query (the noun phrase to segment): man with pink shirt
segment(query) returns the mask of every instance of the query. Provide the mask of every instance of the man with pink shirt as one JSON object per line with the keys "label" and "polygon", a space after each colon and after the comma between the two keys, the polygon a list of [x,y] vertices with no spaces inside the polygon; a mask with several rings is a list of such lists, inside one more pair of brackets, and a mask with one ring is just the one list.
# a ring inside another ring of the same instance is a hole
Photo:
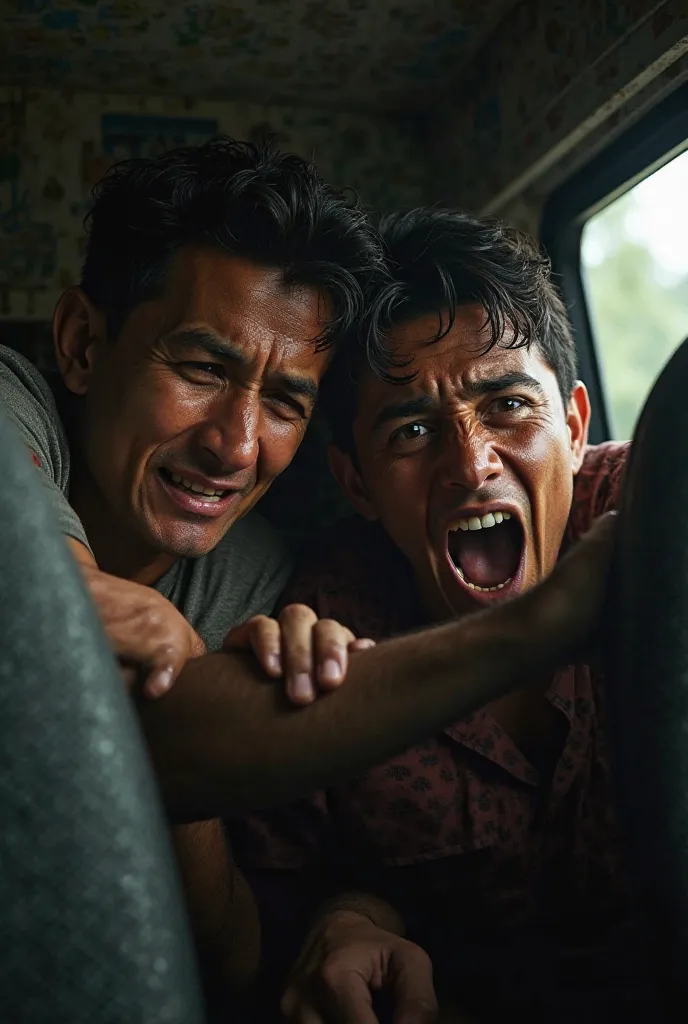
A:
{"label": "man with pink shirt", "polygon": [[[606,751],[600,674],[587,664],[576,662],[499,699],[343,786],[332,787],[307,801],[237,823],[233,828],[237,856],[259,892],[269,885],[272,898],[262,901],[266,936],[280,890],[283,953],[286,921],[299,933],[298,907],[306,880],[317,870],[324,901],[294,967],[282,1007],[295,1021],[373,1020],[372,993],[384,987],[399,1020],[416,1024],[432,1019],[436,1002],[487,1022],[514,1008],[549,1021],[580,1020],[581,1006],[590,1004],[590,973],[604,962],[604,991],[592,1000],[589,1019],[608,1021],[627,1009],[623,998],[641,1006],[631,982],[641,973],[623,943],[627,904],[621,845],[613,808]],[[379,295],[374,314],[376,336],[386,338],[386,362],[373,373],[365,347],[343,353],[323,385],[323,405],[332,430],[331,468],[358,515],[323,537],[285,595],[377,641],[473,613],[529,590],[552,571],[560,556],[606,512],[616,509],[628,444],[587,445],[590,400],[576,373],[575,351],[566,312],[552,284],[547,263],[528,239],[500,225],[446,211],[419,211],[387,217],[382,226],[394,282]]]}

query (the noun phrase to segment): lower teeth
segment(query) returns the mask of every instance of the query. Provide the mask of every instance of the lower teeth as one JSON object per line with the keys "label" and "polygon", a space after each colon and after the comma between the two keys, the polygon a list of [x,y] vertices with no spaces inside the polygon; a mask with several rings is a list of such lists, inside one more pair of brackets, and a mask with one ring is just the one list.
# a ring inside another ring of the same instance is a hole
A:
{"label": "lower teeth", "polygon": [[195,491],[184,484],[181,480],[177,480],[170,476],[171,481],[173,485],[198,499],[209,502],[219,502],[223,496],[218,494],[212,495],[208,495],[202,492]]}
{"label": "lower teeth", "polygon": [[195,498],[208,502],[217,502],[221,500],[221,495],[208,495],[201,492],[194,491],[181,483],[176,485],[181,489]]}
{"label": "lower teeth", "polygon": [[512,578],[511,577],[504,581],[504,582],[492,587],[487,588],[474,584],[467,580],[463,572],[459,566],[455,566],[458,574],[468,588],[481,592],[495,592],[502,589],[512,582]]}

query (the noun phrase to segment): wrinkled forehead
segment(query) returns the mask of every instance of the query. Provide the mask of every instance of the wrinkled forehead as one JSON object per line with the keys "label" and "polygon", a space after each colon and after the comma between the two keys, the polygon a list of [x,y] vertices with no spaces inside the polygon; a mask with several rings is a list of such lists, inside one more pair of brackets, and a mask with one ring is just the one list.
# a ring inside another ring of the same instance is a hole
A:
{"label": "wrinkled forehead", "polygon": [[442,337],[435,341],[441,321],[436,314],[425,316],[396,329],[389,337],[391,349],[400,364],[390,374],[397,382],[382,381],[367,371],[360,380],[359,395],[359,411],[364,407],[369,412],[389,401],[391,395],[402,398],[421,393],[431,395],[472,393],[481,381],[501,379],[510,374],[519,374],[534,378],[547,391],[557,392],[556,376],[537,347],[512,347],[513,331],[509,328],[497,344],[491,345],[491,334],[483,308],[476,304],[459,308],[452,328]]}
{"label": "wrinkled forehead", "polygon": [[[410,321],[391,332],[388,339],[391,350],[413,373],[461,376],[472,371],[481,372],[487,364],[496,364],[509,359],[509,352],[519,351],[508,347],[513,338],[513,330],[508,326],[498,345],[491,346],[492,336],[483,307],[476,303],[458,307],[451,328],[446,315],[433,313]],[[443,335],[437,340],[438,333]]]}
{"label": "wrinkled forehead", "polygon": [[281,269],[257,264],[245,259],[207,249],[185,248],[174,255],[168,266],[163,293],[158,304],[164,328],[170,331],[182,323],[205,323],[217,336],[227,338],[238,346],[277,345],[295,357],[311,357],[331,314],[331,303],[319,290],[305,286],[294,287],[286,283]]}

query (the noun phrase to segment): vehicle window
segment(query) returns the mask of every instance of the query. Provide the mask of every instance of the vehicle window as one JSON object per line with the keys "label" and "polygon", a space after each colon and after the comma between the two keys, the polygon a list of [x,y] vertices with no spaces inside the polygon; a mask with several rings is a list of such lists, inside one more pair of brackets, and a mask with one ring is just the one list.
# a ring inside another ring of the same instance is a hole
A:
{"label": "vehicle window", "polygon": [[688,154],[687,150],[590,218],[583,229],[581,249],[582,273],[599,363],[609,411],[612,435],[619,440],[631,437],[641,408],[660,370],[688,334]]}

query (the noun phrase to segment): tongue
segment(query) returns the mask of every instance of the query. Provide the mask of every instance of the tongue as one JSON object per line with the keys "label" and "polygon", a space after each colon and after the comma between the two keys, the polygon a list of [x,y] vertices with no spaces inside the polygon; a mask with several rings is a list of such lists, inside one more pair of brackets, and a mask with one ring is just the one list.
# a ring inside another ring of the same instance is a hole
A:
{"label": "tongue", "polygon": [[458,531],[450,535],[449,550],[455,564],[459,566],[467,580],[483,588],[489,588],[505,582],[517,571],[520,552],[516,539],[516,533],[506,524],[478,531],[462,532]]}

